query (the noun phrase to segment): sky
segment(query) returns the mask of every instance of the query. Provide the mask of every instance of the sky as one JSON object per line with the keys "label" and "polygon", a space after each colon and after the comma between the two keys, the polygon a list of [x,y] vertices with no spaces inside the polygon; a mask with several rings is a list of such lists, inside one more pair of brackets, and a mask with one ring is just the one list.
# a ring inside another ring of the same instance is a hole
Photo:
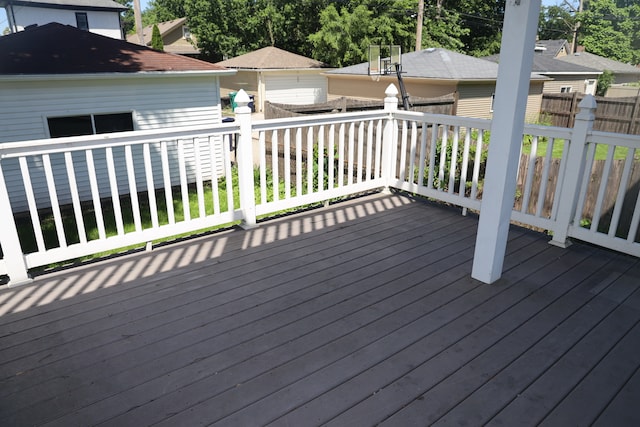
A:
{"label": "sky", "polygon": [[[8,27],[8,23],[6,15],[4,8],[0,8],[0,34],[2,34],[3,30]],[[547,6],[562,3],[562,0],[542,0],[542,5]],[[149,0],[140,0],[141,4],[141,9],[144,10],[148,4]]]}

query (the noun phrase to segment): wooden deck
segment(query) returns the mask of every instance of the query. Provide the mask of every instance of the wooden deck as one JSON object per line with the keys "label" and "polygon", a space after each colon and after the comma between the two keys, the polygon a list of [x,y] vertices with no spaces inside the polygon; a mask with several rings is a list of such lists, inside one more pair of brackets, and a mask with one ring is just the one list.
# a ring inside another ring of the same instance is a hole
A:
{"label": "wooden deck", "polygon": [[640,426],[640,259],[580,244],[562,249],[547,244],[548,236],[512,226],[503,279],[489,286],[469,278],[478,218],[398,195],[376,195],[269,222],[249,231],[234,230],[37,277],[32,285],[0,290],[0,426],[52,425],[59,426],[225,425],[234,426],[274,425],[278,426],[465,425]]}

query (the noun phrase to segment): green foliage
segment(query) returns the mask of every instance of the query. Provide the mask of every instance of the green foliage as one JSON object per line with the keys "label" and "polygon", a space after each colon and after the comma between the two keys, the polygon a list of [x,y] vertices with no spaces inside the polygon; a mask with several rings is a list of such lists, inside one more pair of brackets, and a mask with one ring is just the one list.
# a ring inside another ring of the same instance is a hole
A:
{"label": "green foliage", "polygon": [[576,16],[569,10],[565,7],[557,5],[550,6],[542,6],[539,21],[538,37],[542,40],[566,40],[571,41],[573,37],[573,32],[576,22]]}
{"label": "green foliage", "polygon": [[578,36],[578,43],[583,45],[588,52],[626,63],[636,63],[640,61],[640,47],[638,40],[638,34],[640,30],[640,5],[636,2],[609,0],[590,0],[585,3],[585,10],[577,16],[580,24]]}
{"label": "green foliage", "polygon": [[133,9],[132,3],[133,4],[132,0],[115,0],[120,4],[127,7],[128,9],[122,13],[121,17],[121,21],[122,29],[125,35],[130,33],[135,32],[135,21]]}
{"label": "green foliage", "polygon": [[164,46],[163,42],[158,26],[154,23],[152,31],[151,48],[158,51],[164,51]]}
{"label": "green foliage", "polygon": [[600,96],[604,96],[609,88],[615,81],[614,73],[606,69],[598,78],[596,90],[596,95]]}

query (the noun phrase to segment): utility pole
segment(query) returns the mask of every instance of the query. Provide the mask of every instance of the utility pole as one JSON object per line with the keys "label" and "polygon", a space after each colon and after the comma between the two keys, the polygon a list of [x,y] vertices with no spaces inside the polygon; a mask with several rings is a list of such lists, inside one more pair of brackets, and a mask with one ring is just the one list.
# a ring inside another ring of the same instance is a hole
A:
{"label": "utility pole", "polygon": [[[574,24],[573,29],[572,45],[571,47],[572,53],[576,53],[577,49],[577,35],[580,25],[580,23],[577,19]],[[574,15],[579,14],[583,11],[583,6],[584,0],[579,0],[578,10],[568,1],[564,0],[564,4],[570,8]]]}
{"label": "utility pole", "polygon": [[416,32],[416,36],[415,51],[420,51],[422,48],[422,34],[423,28],[424,6],[424,0],[419,0],[418,9],[417,21]]}
{"label": "utility pole", "polygon": [[134,15],[136,32],[138,36],[139,44],[145,46],[143,31],[141,15],[140,4],[140,0],[133,0]]}

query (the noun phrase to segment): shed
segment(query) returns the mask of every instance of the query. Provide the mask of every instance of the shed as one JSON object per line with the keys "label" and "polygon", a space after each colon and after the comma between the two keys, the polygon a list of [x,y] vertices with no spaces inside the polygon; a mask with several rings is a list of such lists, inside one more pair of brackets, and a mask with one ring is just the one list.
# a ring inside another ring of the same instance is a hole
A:
{"label": "shed", "polygon": [[[498,71],[498,63],[466,55],[441,48],[429,48],[424,50],[402,54],[401,59],[403,80],[408,94],[415,97],[432,98],[458,92],[457,114],[461,116],[484,118],[492,118],[493,102]],[[390,83],[397,84],[397,74],[383,75],[369,75],[367,62],[326,72],[328,79],[329,99],[345,96],[360,99],[379,99],[384,97],[384,91]],[[547,77],[532,73],[527,106],[527,118],[533,120],[537,118],[540,109],[543,84]]]}
{"label": "shed", "polygon": [[319,61],[296,54],[274,47],[266,47],[261,49],[223,61],[216,64],[239,71],[236,75],[221,77],[221,91],[223,96],[227,96],[231,93],[243,89],[249,94],[254,96],[257,111],[263,112],[265,100],[276,103],[300,105],[327,102],[327,79],[323,72],[327,70],[327,65]]}

